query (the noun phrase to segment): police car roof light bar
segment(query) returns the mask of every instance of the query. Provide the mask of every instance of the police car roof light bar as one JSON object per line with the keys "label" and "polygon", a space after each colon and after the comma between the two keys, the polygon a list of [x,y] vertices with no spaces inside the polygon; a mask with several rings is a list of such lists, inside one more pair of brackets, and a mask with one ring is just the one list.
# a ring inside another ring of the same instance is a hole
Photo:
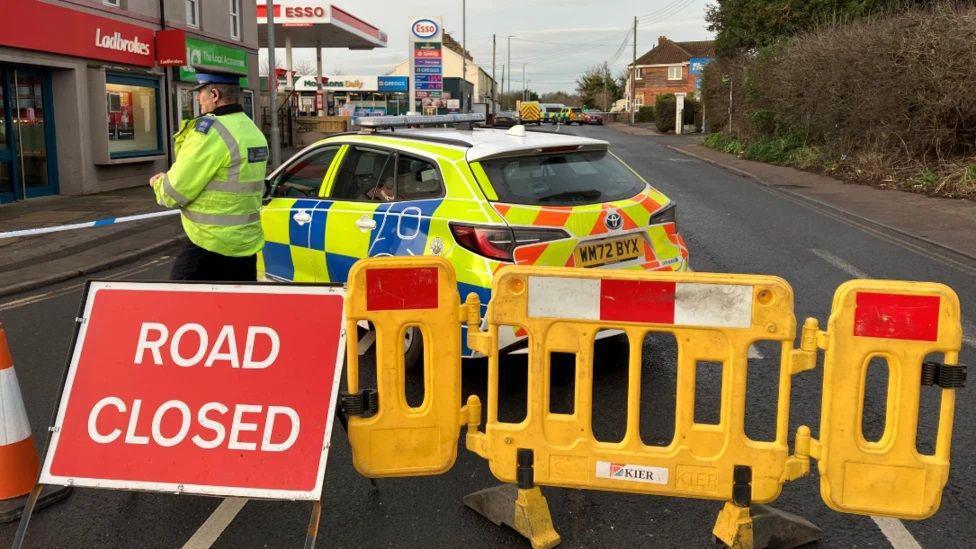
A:
{"label": "police car roof light bar", "polygon": [[374,131],[381,128],[428,126],[460,124],[468,124],[485,121],[485,115],[481,113],[470,113],[466,114],[426,115],[398,115],[353,117],[352,124],[368,131]]}

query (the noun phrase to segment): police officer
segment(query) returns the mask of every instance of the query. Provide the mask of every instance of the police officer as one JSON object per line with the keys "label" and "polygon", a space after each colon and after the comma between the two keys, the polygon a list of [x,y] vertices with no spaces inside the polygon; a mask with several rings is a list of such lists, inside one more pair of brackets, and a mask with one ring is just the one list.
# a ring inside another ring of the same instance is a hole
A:
{"label": "police officer", "polygon": [[268,143],[261,131],[245,113],[240,103],[239,75],[196,67],[198,86],[194,89],[203,114],[181,128],[174,138],[175,162],[167,172],[158,174],[149,181],[158,203],[164,207],[180,209],[182,225],[189,241],[177,255],[170,276],[172,280],[256,281],[256,253],[262,249],[264,241],[260,220],[260,212],[268,154]]}

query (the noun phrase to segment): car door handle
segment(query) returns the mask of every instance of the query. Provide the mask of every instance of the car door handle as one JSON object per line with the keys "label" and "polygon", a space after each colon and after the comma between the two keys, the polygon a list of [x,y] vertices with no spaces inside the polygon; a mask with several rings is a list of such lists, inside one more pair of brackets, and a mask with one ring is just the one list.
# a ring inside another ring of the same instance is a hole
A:
{"label": "car door handle", "polygon": [[355,222],[356,226],[363,231],[369,231],[375,229],[377,223],[373,219],[369,217],[363,216]]}

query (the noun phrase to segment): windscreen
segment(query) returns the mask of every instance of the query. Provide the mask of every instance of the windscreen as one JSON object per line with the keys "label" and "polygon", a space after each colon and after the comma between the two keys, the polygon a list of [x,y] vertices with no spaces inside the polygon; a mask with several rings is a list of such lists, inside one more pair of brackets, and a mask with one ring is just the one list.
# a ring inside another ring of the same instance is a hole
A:
{"label": "windscreen", "polygon": [[595,151],[560,153],[484,160],[481,164],[498,196],[500,202],[529,205],[569,206],[613,201],[633,197],[645,188],[646,184],[608,151]]}

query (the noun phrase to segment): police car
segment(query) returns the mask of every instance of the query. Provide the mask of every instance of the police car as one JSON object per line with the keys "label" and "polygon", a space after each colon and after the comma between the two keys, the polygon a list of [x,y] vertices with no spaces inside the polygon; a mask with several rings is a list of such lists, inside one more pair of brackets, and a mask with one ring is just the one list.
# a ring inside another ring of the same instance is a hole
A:
{"label": "police car", "polygon": [[[259,279],[287,282],[345,282],[351,266],[360,258],[380,256],[435,255],[448,259],[455,267],[461,299],[474,291],[485,305],[489,301],[492,273],[507,264],[683,271],[688,269],[688,250],[676,227],[675,204],[614,155],[605,141],[558,133],[526,132],[521,125],[508,129],[415,128],[425,123],[442,124],[483,116],[475,115],[371,117],[358,122],[374,131],[334,135],[307,147],[274,171],[268,178],[268,196],[261,215],[266,242],[258,261]],[[419,357],[418,333],[406,335],[407,365]],[[503,348],[516,349],[521,338],[513,330],[499,335]],[[465,346],[464,356],[477,356]]]}

